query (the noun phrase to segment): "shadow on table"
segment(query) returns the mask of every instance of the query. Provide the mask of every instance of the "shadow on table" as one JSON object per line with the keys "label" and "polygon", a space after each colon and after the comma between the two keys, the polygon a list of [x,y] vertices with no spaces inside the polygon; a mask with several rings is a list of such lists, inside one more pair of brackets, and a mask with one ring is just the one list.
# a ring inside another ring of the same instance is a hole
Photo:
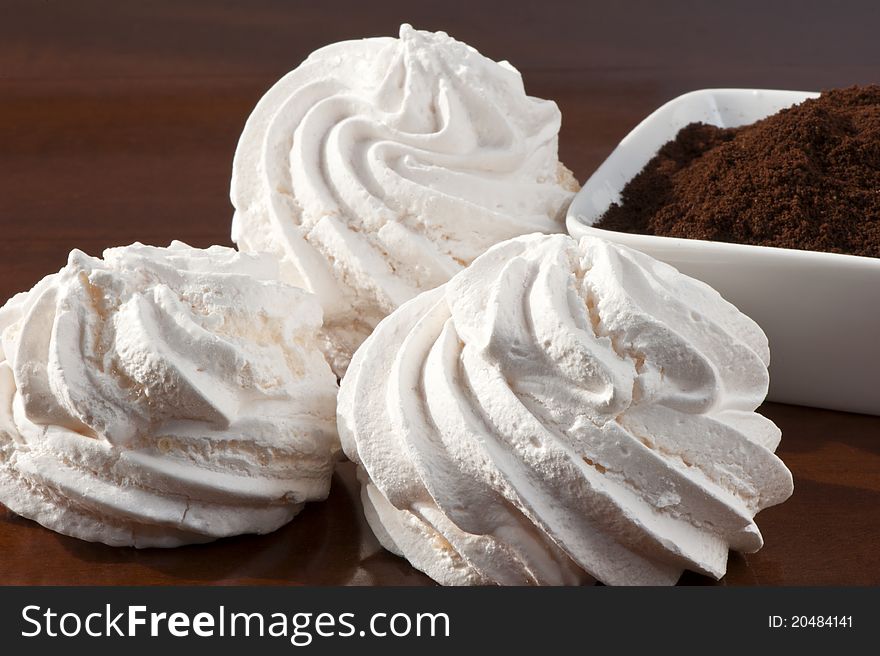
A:
{"label": "shadow on table", "polygon": [[775,403],[765,403],[757,411],[772,420],[782,431],[782,440],[779,450],[784,459],[785,454],[799,454],[814,451],[831,443],[842,444],[849,448],[855,448],[880,457],[880,417],[853,413],[845,413],[822,409]]}
{"label": "shadow on table", "polygon": [[[119,569],[121,579],[131,578],[133,583],[150,583],[149,570],[159,573],[157,582],[174,584],[179,582],[308,584],[329,585],[346,583],[357,567],[360,529],[354,515],[354,500],[335,475],[329,499],[323,503],[308,504],[293,521],[271,534],[237,536],[202,545],[193,545],[170,549],[151,549],[115,548],[56,535],[59,545],[77,561],[90,564],[98,570],[104,565],[112,565]],[[120,563],[132,566],[119,568]]]}
{"label": "shadow on table", "polygon": [[[117,548],[82,541],[52,533],[36,526],[28,527],[41,533],[36,539],[47,541],[54,539],[56,546],[48,551],[61,551],[67,567],[55,577],[59,584],[224,584],[331,585],[384,583],[402,585],[431,583],[425,576],[412,569],[405,561],[383,550],[370,532],[363,517],[353,466],[345,462],[337,469],[328,499],[324,502],[308,504],[292,522],[271,534],[260,536],[252,535],[229,538],[206,544],[167,549],[149,549]],[[52,583],[51,577],[46,577],[41,583]],[[33,523],[17,518],[9,521]]]}
{"label": "shadow on table", "polygon": [[[365,523],[352,463],[340,464],[327,502],[310,504],[290,524],[267,536],[242,536],[207,544],[167,550],[118,549],[59,536],[13,514],[0,515],[0,547],[6,571],[0,581],[7,584],[184,584],[431,585],[430,579],[381,547]],[[783,440],[779,454],[794,473],[795,493],[787,502],[759,513],[757,520],[766,544],[757,554],[730,554],[727,576],[719,582],[687,571],[680,580],[680,585],[879,585],[880,577],[880,489],[880,418],[768,403],[760,410],[783,428]]]}

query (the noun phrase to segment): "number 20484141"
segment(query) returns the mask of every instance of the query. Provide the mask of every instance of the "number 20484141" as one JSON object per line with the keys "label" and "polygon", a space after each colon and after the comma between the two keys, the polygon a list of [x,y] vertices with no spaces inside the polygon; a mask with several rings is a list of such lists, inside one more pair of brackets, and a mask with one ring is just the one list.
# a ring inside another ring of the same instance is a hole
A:
{"label": "number 20484141", "polygon": [[853,628],[853,617],[844,615],[839,616],[833,615],[793,615],[789,616],[771,615],[768,618],[768,628]]}

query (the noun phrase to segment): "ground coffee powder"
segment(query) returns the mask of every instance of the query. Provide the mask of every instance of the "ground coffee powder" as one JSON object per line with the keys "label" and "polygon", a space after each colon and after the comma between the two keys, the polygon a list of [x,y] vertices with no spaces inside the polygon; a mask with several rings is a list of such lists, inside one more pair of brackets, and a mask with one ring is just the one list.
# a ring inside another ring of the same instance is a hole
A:
{"label": "ground coffee powder", "polygon": [[703,124],[691,124],[682,129],[623,190],[620,204],[613,204],[595,226],[618,231],[880,257],[880,85],[833,90],[753,124],[739,128],[723,129]]}

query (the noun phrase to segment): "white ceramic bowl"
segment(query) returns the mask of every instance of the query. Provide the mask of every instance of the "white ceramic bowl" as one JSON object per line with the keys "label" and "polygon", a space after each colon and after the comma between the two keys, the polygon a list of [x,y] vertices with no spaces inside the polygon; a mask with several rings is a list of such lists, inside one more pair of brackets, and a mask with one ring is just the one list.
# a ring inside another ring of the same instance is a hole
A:
{"label": "white ceramic bowl", "polygon": [[706,282],[760,324],[769,337],[771,352],[769,400],[880,415],[880,259],[837,254],[613,232],[590,227],[619,198],[621,190],[682,127],[696,120],[722,127],[746,125],[819,94],[806,92],[738,89],[707,89],[688,93],[668,102],[640,123],[619,145],[582,188],[569,208],[566,227],[575,238],[590,234],[633,247],[670,264],[685,273]]}

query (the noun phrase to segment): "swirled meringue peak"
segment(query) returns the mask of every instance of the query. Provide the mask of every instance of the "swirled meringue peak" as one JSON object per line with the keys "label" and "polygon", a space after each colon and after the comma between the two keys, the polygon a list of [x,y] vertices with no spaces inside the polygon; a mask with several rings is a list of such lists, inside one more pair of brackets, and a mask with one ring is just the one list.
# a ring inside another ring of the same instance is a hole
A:
{"label": "swirled meringue peak", "polygon": [[590,237],[578,242],[564,235],[529,235],[498,244],[442,287],[419,295],[386,318],[356,352],[340,390],[338,423],[344,451],[358,466],[367,518],[382,543],[443,584],[572,584],[596,579],[607,584],[674,584],[685,568],[720,578],[725,573],[729,548],[752,553],[763,545],[754,517],[759,510],[783,501],[793,492],[790,472],[774,454],[781,433],[773,423],[754,412],[768,391],[768,343],[761,329],[709,287],[639,252]]}
{"label": "swirled meringue peak", "polygon": [[269,90],[249,117],[235,153],[231,189],[234,214],[232,237],[243,251],[268,251],[281,258],[283,279],[318,294],[324,308],[326,349],[336,373],[342,376],[353,351],[383,317],[417,294],[443,283],[492,245],[509,238],[533,232],[564,232],[563,215],[578,184],[557,158],[557,140],[561,119],[556,103],[527,96],[519,72],[506,62],[497,63],[441,32],[424,32],[402,25],[399,38],[374,38],[336,43],[316,51]]}
{"label": "swirled meringue peak", "polygon": [[105,250],[103,260],[73,250],[65,267],[7,302],[0,312],[0,504],[62,534],[116,546],[169,547],[243,533],[267,533],[289,521],[306,501],[326,498],[339,447],[335,426],[336,380],[317,345],[322,310],[312,294],[275,280],[278,262],[267,256],[251,256],[218,245],[202,251],[174,241],[167,249],[137,244]]}

